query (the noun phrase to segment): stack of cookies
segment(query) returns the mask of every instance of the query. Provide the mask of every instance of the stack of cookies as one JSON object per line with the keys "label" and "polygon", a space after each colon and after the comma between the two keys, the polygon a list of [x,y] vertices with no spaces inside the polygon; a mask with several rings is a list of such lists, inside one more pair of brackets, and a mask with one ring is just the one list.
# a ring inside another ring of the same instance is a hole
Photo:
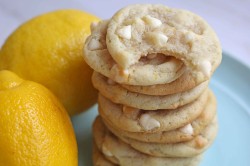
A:
{"label": "stack of cookies", "polygon": [[143,4],[129,6],[118,11],[111,19],[92,24],[91,28],[92,34],[87,38],[84,50],[84,59],[94,71],[92,81],[95,88],[99,90],[98,109],[100,114],[96,119],[93,125],[94,142],[93,161],[96,166],[120,165],[125,166],[131,165],[138,166],[159,166],[163,165],[178,166],[194,166],[199,164],[202,154],[214,141],[217,132],[216,99],[212,92],[208,87],[209,80],[212,74],[221,62],[221,50],[219,42],[212,28],[200,17],[188,11],[176,9],[172,9],[162,5]]}

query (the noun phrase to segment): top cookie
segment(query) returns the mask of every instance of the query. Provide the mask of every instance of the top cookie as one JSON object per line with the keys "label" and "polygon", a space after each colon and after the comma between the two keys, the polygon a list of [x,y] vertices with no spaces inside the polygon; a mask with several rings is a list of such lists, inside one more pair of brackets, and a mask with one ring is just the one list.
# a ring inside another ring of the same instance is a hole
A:
{"label": "top cookie", "polygon": [[117,12],[111,19],[107,29],[106,44],[111,55],[121,68],[126,69],[133,65],[138,63],[141,58],[146,57],[152,54],[160,53],[166,56],[171,56],[183,61],[187,68],[191,70],[197,81],[205,80],[209,79],[211,74],[221,62],[222,54],[219,41],[216,35],[210,26],[200,17],[186,10],[172,9],[162,5],[143,4],[133,5],[124,8]]}
{"label": "top cookie", "polygon": [[96,71],[116,82],[129,85],[140,85],[144,86],[148,85],[163,84],[167,83],[172,82],[181,76],[185,72],[186,68],[182,61],[178,60],[173,57],[167,57],[163,55],[159,54],[152,54],[146,58],[147,57],[141,58],[140,62],[135,65],[133,65],[125,70],[121,69],[113,59],[109,53],[106,46],[106,34],[107,28],[109,21],[105,20],[107,21],[102,21],[98,23],[94,26],[92,26],[91,34],[86,40],[84,48],[84,53],[83,55],[86,62],[92,68]]}

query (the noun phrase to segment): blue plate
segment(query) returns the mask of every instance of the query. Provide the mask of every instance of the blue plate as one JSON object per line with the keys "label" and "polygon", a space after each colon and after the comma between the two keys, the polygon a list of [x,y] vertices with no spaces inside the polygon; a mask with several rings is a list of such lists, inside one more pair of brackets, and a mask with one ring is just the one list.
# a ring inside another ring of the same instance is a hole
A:
{"label": "blue plate", "polygon": [[[224,54],[222,63],[213,76],[210,86],[216,95],[218,103],[219,132],[216,140],[212,146],[206,151],[201,166],[250,166],[250,69],[234,59]],[[72,118],[73,123],[77,138],[79,153],[79,166],[92,166],[92,143],[91,126],[93,121],[97,114],[97,106],[95,106],[88,111]]]}

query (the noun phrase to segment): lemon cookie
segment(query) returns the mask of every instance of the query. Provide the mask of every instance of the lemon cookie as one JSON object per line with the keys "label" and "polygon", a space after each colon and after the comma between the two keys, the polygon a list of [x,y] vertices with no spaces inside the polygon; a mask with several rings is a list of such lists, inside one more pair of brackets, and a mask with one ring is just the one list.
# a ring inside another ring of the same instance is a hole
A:
{"label": "lemon cookie", "polygon": [[155,143],[143,142],[136,140],[124,137],[118,137],[122,140],[137,150],[143,153],[145,153],[152,156],[163,157],[192,157],[200,154],[204,152],[213,142],[216,136],[218,127],[217,124],[216,117],[199,135],[195,136],[192,140],[178,143],[167,144],[161,143]]}
{"label": "lemon cookie", "polygon": [[105,158],[103,154],[99,151],[94,142],[92,155],[93,161],[93,165],[96,166],[116,166],[118,165],[114,164]]}
{"label": "lemon cookie", "polygon": [[119,104],[115,104],[100,94],[98,99],[99,107],[99,114],[103,117],[109,121],[118,128],[126,131],[133,132],[156,132],[173,130],[181,127],[195,120],[201,113],[204,109],[207,104],[207,99],[210,92],[206,91],[197,99],[193,102],[186,105],[173,110],[165,110],[167,109],[159,110],[152,110],[148,111],[142,110]]}
{"label": "lemon cookie", "polygon": [[195,79],[190,71],[186,70],[179,78],[174,81],[170,83],[162,84],[158,84],[146,86],[131,85],[123,84],[119,84],[128,90],[133,92],[150,95],[167,95],[185,91],[189,90],[200,84],[202,82],[199,82],[195,81]]}
{"label": "lemon cookie", "polygon": [[133,85],[150,85],[168,83],[173,81],[182,75],[186,70],[186,69],[182,62],[171,56],[167,57],[162,54],[153,54],[145,58],[140,59],[139,63],[130,67],[125,70],[121,69],[117,64],[112,58],[106,46],[106,41],[105,43],[106,36],[106,32],[109,21],[105,20],[100,22],[92,28],[92,32],[90,36],[86,40],[84,48],[84,58],[88,65],[96,71],[110,78],[116,82],[121,83]]}
{"label": "lemon cookie", "polygon": [[[141,166],[139,165],[148,166],[156,165],[159,166],[166,166],[164,165],[178,166],[182,165],[189,166],[194,166],[198,165],[201,159],[201,155],[195,156],[196,157],[184,158],[171,158],[155,157],[148,155],[142,153],[137,151],[127,144],[120,140],[108,131],[102,121],[100,117],[99,118],[98,116],[93,125],[94,138],[95,142],[99,142],[97,144],[98,149],[103,152],[103,153],[106,158],[106,154],[109,157],[114,157],[118,160],[118,165],[125,166],[132,165]],[[100,135],[104,135],[104,137],[99,137]],[[98,133],[102,133],[103,134],[98,134]],[[103,149],[105,149],[104,153]]]}
{"label": "lemon cookie", "polygon": [[111,81],[102,75],[97,73],[98,72],[94,72],[92,76],[92,82],[95,88],[99,90],[102,95],[109,99],[113,102],[118,103],[140,109],[148,110],[167,109],[174,109],[181,106],[189,103],[193,101],[197,98],[207,89],[208,81],[205,82],[192,89],[187,91],[169,95],[161,96],[155,96],[142,94],[131,92],[119,85]]}
{"label": "lemon cookie", "polygon": [[[154,132],[132,132],[126,131],[126,128],[119,128],[117,124],[110,121],[109,117],[105,116],[102,115],[102,111],[100,106],[99,108],[99,112],[100,112],[103,119],[103,121],[112,133],[120,137],[127,137],[136,140],[144,142],[159,143],[175,143],[192,140],[196,136],[200,134],[206,127],[208,125],[209,125],[216,116],[216,101],[215,97],[210,90],[210,94],[206,105],[199,117],[189,123],[182,126],[173,130],[168,131]],[[155,126],[155,123],[152,123],[153,126]],[[121,120],[120,123],[122,122]]]}
{"label": "lemon cookie", "polygon": [[106,41],[107,47],[111,55],[118,65],[125,70],[130,67],[139,63],[140,59],[151,55],[152,54],[160,53],[166,56],[171,56],[182,61],[189,70],[191,70],[193,75],[198,82],[209,79],[214,70],[217,68],[221,61],[222,57],[222,53],[219,41],[214,31],[202,18],[191,12],[184,10],[170,8],[163,5],[149,4],[140,4],[128,6],[118,11],[110,20],[107,31]]}

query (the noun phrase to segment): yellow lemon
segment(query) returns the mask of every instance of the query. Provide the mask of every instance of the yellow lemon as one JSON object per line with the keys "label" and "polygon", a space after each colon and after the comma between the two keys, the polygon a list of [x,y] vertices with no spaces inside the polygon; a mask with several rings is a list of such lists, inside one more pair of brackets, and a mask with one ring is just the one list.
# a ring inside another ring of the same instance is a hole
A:
{"label": "yellow lemon", "polygon": [[33,18],[22,25],[10,35],[2,47],[0,55],[0,69],[7,69],[13,71],[21,77],[25,79],[37,82],[45,86],[55,94],[63,104],[70,115],[78,113],[85,110],[91,106],[96,102],[97,93],[92,86],[91,81],[91,77],[92,71],[84,61],[82,54],[83,54],[83,47],[85,39],[90,33],[90,26],[91,22],[98,21],[98,18],[82,11],[74,10],[58,10]]}
{"label": "yellow lemon", "polygon": [[12,72],[4,70],[0,72],[0,149],[0,166],[63,166],[61,165],[70,166],[77,166],[78,163],[77,158],[77,147],[76,140],[70,120],[68,115],[64,108],[53,94],[45,87],[37,83],[23,80]]}

